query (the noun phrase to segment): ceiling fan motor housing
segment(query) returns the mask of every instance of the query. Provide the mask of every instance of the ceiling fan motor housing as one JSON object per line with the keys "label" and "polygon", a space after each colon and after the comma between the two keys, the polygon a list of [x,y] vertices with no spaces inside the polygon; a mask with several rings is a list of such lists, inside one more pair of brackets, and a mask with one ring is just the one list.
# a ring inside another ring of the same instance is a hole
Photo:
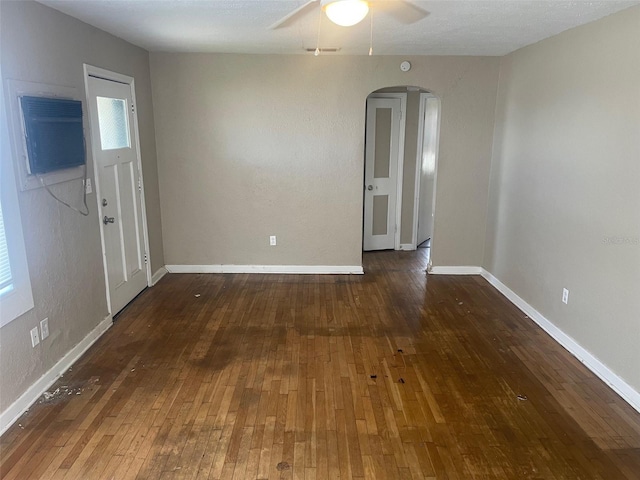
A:
{"label": "ceiling fan motor housing", "polygon": [[369,11],[369,3],[365,0],[321,0],[320,4],[322,9],[330,20],[335,24],[346,27],[355,25],[364,19],[367,15]]}

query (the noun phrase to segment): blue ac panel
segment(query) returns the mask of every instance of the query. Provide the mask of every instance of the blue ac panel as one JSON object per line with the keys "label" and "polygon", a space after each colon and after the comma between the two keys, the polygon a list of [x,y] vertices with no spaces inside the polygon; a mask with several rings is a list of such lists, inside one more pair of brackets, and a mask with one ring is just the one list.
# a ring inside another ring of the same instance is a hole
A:
{"label": "blue ac panel", "polygon": [[83,165],[86,160],[82,118],[82,105],[80,101],[74,100],[28,96],[21,96],[20,100],[23,114],[26,137],[26,143],[30,170],[31,174],[40,174]]}

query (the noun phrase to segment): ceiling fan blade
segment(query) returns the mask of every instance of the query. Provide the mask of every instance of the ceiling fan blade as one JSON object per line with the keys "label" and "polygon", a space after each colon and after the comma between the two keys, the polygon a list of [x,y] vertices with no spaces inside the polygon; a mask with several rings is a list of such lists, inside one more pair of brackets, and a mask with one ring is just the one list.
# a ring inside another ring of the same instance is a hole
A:
{"label": "ceiling fan blade", "polygon": [[297,8],[268,27],[271,30],[285,27],[289,25],[294,21],[296,16],[300,14],[312,5],[317,3],[319,0],[310,0],[305,3]]}
{"label": "ceiling fan blade", "polygon": [[392,16],[401,23],[408,24],[416,23],[426,17],[431,13],[411,1],[405,0],[380,0],[375,2],[375,8],[382,10]]}

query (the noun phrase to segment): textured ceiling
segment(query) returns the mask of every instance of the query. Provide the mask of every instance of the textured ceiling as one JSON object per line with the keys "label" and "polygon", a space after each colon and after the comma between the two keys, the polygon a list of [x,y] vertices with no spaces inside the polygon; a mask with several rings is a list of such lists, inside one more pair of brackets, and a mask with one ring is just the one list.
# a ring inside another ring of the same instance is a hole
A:
{"label": "textured ceiling", "polygon": [[[113,34],[150,51],[304,54],[306,48],[316,48],[320,12],[319,5],[309,9],[287,28],[268,30],[270,25],[305,2],[292,0],[256,0],[252,1],[212,0],[39,0],[40,2]],[[373,31],[374,55],[502,55],[579,25],[590,22],[634,5],[640,4],[640,0],[550,0],[544,1],[510,0],[495,1],[487,0],[434,0],[413,2],[431,13],[428,17],[409,25],[402,24],[396,18],[373,7],[374,16]],[[320,24],[320,47],[340,47],[340,54],[367,54],[369,49],[370,27],[369,18],[354,27],[337,27],[323,17]]]}

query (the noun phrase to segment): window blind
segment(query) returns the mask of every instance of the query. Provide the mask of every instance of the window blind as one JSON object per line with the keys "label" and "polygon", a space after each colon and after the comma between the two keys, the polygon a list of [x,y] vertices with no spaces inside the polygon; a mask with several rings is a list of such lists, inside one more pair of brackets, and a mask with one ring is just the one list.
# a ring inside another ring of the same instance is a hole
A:
{"label": "window blind", "polygon": [[12,278],[5,232],[5,230],[2,212],[2,206],[0,203],[0,295],[10,290],[12,285]]}

